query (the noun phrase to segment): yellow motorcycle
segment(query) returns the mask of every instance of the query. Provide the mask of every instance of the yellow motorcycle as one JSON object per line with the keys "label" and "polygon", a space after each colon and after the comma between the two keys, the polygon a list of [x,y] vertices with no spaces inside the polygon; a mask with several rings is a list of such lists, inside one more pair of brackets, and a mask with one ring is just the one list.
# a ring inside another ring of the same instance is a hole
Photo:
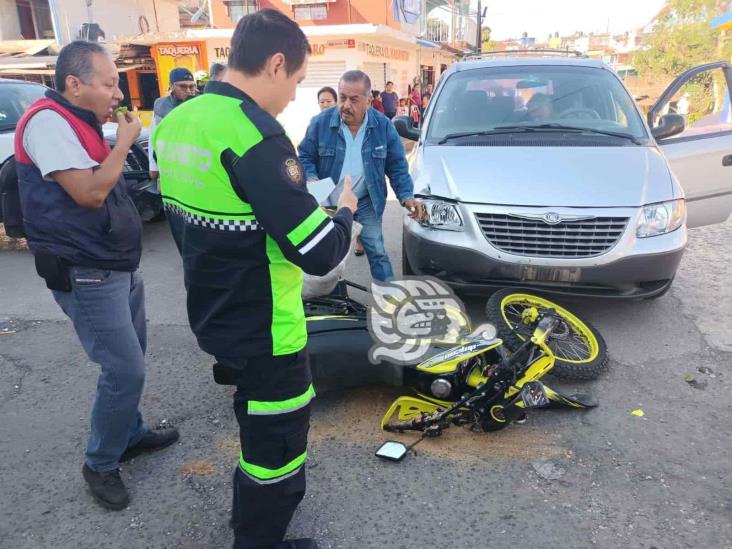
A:
{"label": "yellow motorcycle", "polygon": [[[489,303],[488,317],[495,323],[499,337],[489,333],[474,335],[457,346],[441,351],[415,367],[405,369],[405,384],[416,389],[417,396],[402,396],[393,403],[382,419],[381,428],[389,432],[419,432],[423,435],[412,446],[427,437],[437,437],[452,425],[467,426],[480,431],[497,431],[524,417],[528,409],[553,408],[587,409],[598,405],[591,395],[563,395],[539,381],[554,369],[557,363],[556,348],[562,351],[562,363],[568,365],[563,377],[594,378],[608,362],[607,348],[599,333],[572,313],[546,299],[528,294],[502,290]],[[388,441],[377,452],[376,456],[399,462],[410,448],[396,441]],[[509,309],[509,314],[502,313],[503,321],[498,318],[495,310],[489,309],[497,303],[501,309]],[[514,343],[509,348],[503,340]]]}

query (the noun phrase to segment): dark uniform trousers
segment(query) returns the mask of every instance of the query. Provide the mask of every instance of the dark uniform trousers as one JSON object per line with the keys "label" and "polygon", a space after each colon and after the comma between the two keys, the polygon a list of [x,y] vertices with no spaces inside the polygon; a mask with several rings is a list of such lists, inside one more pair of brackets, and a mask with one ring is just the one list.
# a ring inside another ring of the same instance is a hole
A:
{"label": "dark uniform trousers", "polygon": [[235,359],[219,359],[214,368],[214,377],[218,383],[238,386],[234,398],[234,411],[240,427],[241,459],[234,474],[233,506],[230,524],[235,534],[234,549],[274,547],[283,540],[288,525],[297,506],[304,496],[306,487],[305,463],[310,412],[310,400],[314,394],[311,383],[312,379],[306,349],[294,354],[279,356],[265,356]]}

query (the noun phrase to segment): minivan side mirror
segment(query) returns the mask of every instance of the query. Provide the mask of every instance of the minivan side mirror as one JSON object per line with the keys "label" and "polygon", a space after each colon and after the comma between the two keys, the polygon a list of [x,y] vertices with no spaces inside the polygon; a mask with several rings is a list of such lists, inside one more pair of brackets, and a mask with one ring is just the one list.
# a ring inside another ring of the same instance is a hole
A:
{"label": "minivan side mirror", "polygon": [[663,115],[660,119],[658,125],[652,128],[651,132],[655,139],[658,140],[664,139],[678,134],[684,131],[685,127],[685,122],[683,116],[673,113]]}
{"label": "minivan side mirror", "polygon": [[414,141],[418,141],[420,136],[420,130],[414,126],[414,124],[411,118],[407,116],[398,116],[393,119],[393,122],[398,134],[402,137]]}

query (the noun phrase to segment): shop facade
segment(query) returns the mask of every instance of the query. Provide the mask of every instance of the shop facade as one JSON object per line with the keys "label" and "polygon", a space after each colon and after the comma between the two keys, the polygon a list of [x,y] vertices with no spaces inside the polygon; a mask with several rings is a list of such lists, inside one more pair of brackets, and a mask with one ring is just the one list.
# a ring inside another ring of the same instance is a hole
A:
{"label": "shop facade", "polygon": [[326,85],[336,88],[341,74],[349,70],[361,70],[369,75],[374,90],[384,91],[387,82],[392,81],[400,97],[406,97],[411,86],[416,81],[422,82],[421,68],[428,65],[439,71],[441,66],[449,66],[457,56],[431,43],[420,44],[414,36],[388,27],[377,25],[342,25],[330,27],[304,27],[313,49],[308,68],[308,75],[298,91],[297,99],[283,116],[283,120],[294,126],[303,124],[292,120],[297,112],[308,113],[304,116],[317,114],[317,90]]}

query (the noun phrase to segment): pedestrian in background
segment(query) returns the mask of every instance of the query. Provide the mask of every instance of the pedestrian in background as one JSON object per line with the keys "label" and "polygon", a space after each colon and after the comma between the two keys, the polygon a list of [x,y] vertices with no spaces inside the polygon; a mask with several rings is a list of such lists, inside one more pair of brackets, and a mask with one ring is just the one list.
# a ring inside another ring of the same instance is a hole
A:
{"label": "pedestrian in background", "polygon": [[381,98],[381,93],[377,90],[372,90],[372,107],[379,112],[384,113],[384,107]]}
{"label": "pedestrian in background", "polygon": [[424,119],[429,103],[431,99],[431,95],[429,93],[425,93],[422,97],[422,103],[419,109],[419,127],[423,127],[422,126]]}
{"label": "pedestrian in background", "polygon": [[[128,506],[129,494],[120,475],[119,464],[141,453],[162,449],[179,439],[176,429],[148,430],[138,408],[145,378],[144,359],[147,343],[143,280],[138,271],[142,246],[142,222],[126,191],[122,174],[128,151],[142,130],[139,119],[133,114],[112,114],[123,100],[117,68],[108,52],[98,43],[77,41],[62,47],[55,68],[56,91],[48,90],[45,98],[35,102],[23,116],[16,127],[15,144],[22,212],[29,246],[35,257],[36,267],[63,312],[72,320],[77,335],[89,359],[100,366],[82,474],[95,500],[106,509],[121,510]],[[111,116],[118,125],[115,145],[112,149],[103,137],[101,127]],[[52,447],[42,451],[52,454]]]}
{"label": "pedestrian in background", "polygon": [[393,278],[393,270],[384,246],[382,219],[386,204],[386,180],[387,176],[399,202],[416,219],[420,213],[419,202],[414,198],[413,187],[403,146],[394,126],[387,117],[369,106],[371,95],[371,80],[363,71],[347,71],[341,78],[338,88],[338,108],[322,112],[312,120],[298,150],[308,180],[330,177],[337,183],[350,176],[354,182],[353,190],[359,200],[355,218],[363,227],[360,237],[365,249],[373,279],[381,282]]}
{"label": "pedestrian in background", "polygon": [[387,118],[392,119],[396,116],[399,98],[397,93],[394,90],[394,83],[390,81],[386,83],[386,89],[381,94],[381,98],[383,105],[384,113]]}
{"label": "pedestrian in background", "polygon": [[317,95],[319,107],[321,112],[327,109],[336,105],[337,101],[337,94],[335,90],[331,87],[326,86],[320,89]]}
{"label": "pedestrian in background", "polygon": [[209,83],[212,82],[221,81],[225,74],[226,69],[226,65],[218,62],[213,62],[210,68],[209,75],[209,79],[203,89],[203,93],[207,93],[209,90]]}
{"label": "pedestrian in background", "polygon": [[[169,72],[169,95],[156,99],[153,108],[153,116],[150,129],[150,134],[152,134],[155,128],[165,116],[182,103],[196,96],[198,89],[195,79],[191,71],[183,67],[177,67]],[[149,168],[149,175],[151,180],[157,180],[159,176],[152,140],[151,139],[148,146]]]}
{"label": "pedestrian in background", "polygon": [[407,116],[409,115],[409,111],[407,105],[407,100],[404,98],[400,98],[399,101],[396,114],[398,116]]}
{"label": "pedestrian in background", "polygon": [[410,93],[409,98],[409,103],[410,107],[417,107],[417,108],[421,107],[422,101],[421,96],[420,85],[419,83],[415,83]]}
{"label": "pedestrian in background", "polygon": [[214,62],[216,63],[212,63],[209,73],[209,81],[222,81],[225,74],[227,68],[225,64]]}
{"label": "pedestrian in background", "polygon": [[419,126],[420,121],[421,117],[420,112],[420,107],[413,105],[411,105],[410,110],[410,115],[412,122],[415,126]]}

